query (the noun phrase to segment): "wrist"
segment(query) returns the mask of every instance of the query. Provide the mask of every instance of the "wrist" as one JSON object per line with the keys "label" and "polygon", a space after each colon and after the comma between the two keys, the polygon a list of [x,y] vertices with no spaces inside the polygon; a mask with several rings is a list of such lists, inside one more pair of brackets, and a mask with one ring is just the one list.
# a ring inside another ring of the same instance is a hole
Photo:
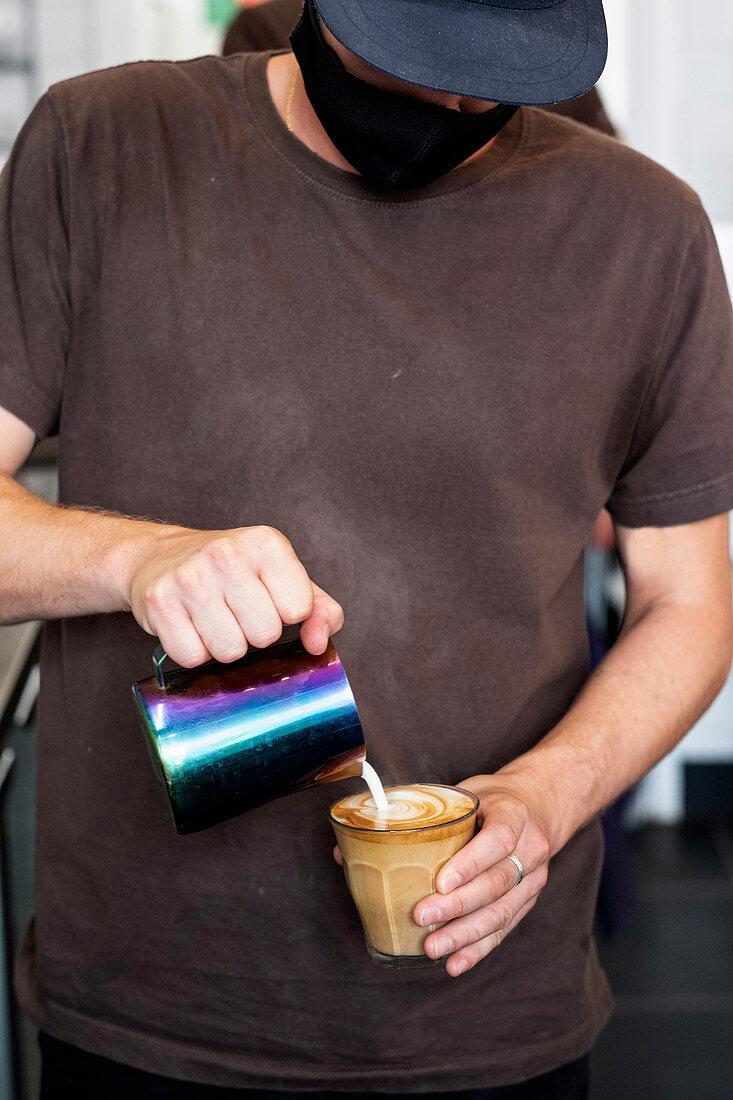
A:
{"label": "wrist", "polygon": [[102,584],[112,603],[111,610],[129,612],[131,608],[131,595],[133,580],[137,572],[163,539],[180,534],[187,529],[178,526],[159,524],[145,520],[119,519],[119,529],[110,532],[110,542],[101,564]]}
{"label": "wrist", "polygon": [[494,779],[508,786],[527,803],[549,846],[551,858],[561,850],[576,831],[584,823],[584,819],[574,820],[569,792],[562,790],[562,785],[549,769],[532,760],[530,752],[505,766],[494,774]]}

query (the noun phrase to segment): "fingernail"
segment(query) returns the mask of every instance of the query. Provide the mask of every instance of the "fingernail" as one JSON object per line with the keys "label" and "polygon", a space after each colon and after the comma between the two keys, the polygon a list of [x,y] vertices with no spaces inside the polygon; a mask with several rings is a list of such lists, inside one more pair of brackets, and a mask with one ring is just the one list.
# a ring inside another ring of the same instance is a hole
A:
{"label": "fingernail", "polygon": [[330,635],[329,626],[324,626],[322,634],[324,647],[327,647],[330,639]]}
{"label": "fingernail", "polygon": [[453,941],[447,936],[438,936],[438,938],[433,941],[433,950],[437,956],[442,956],[453,950]]}
{"label": "fingernail", "polygon": [[461,876],[456,873],[451,873],[447,875],[437,884],[439,892],[444,894],[448,893],[461,884]]}
{"label": "fingernail", "polygon": [[419,919],[419,923],[424,926],[437,923],[441,921],[442,917],[440,908],[434,907],[429,907],[422,910]]}
{"label": "fingernail", "polygon": [[452,972],[454,976],[458,976],[466,971],[468,965],[465,960],[460,960],[456,965],[455,963]]}

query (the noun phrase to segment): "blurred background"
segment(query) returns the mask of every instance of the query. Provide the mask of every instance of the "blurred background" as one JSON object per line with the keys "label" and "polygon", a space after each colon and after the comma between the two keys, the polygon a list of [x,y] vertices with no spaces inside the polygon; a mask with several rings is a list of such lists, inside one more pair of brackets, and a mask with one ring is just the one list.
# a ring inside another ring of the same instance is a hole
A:
{"label": "blurred background", "polygon": [[[731,1100],[733,1090],[733,676],[715,703],[682,743],[630,795],[606,814],[607,860],[598,913],[600,953],[617,997],[617,1012],[594,1052],[592,1100]],[[680,175],[699,193],[713,222],[729,283],[733,284],[733,2],[724,0],[605,0],[610,42],[608,65],[598,90],[620,138]],[[89,70],[146,58],[182,58],[220,51],[226,29],[240,8],[257,4],[215,0],[0,0],[0,166],[31,107],[50,84]],[[0,957],[0,1100],[29,1100],[37,1095],[38,1066],[33,1028],[19,1015],[9,984],[10,960],[21,929],[33,908],[34,708],[38,685],[36,624],[0,627],[0,878],[2,929]],[[623,612],[623,581],[603,531],[587,553],[586,598],[592,649],[597,657],[613,639]],[[55,493],[54,443],[38,447],[20,478],[30,489],[52,499]]]}

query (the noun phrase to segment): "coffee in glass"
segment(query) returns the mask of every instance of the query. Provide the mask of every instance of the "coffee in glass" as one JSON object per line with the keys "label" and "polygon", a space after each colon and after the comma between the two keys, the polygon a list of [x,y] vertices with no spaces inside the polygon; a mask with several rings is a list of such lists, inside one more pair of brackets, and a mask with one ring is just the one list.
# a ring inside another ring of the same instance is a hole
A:
{"label": "coffee in glass", "polygon": [[330,817],[342,856],[346,881],[362,921],[368,953],[380,965],[401,969],[442,965],[442,960],[433,960],[424,953],[426,935],[442,925],[418,926],[411,915],[418,901],[434,892],[437,873],[446,862],[474,836],[479,799],[464,789],[435,784],[416,784],[407,786],[386,788],[389,805],[387,812],[378,811],[370,792],[363,792],[343,798],[332,806]]}

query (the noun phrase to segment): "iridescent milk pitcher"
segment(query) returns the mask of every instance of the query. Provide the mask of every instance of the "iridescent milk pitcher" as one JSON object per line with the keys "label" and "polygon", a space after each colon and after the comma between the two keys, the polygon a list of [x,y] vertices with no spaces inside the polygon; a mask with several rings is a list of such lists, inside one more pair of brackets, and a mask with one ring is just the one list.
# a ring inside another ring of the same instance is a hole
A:
{"label": "iridescent milk pitcher", "polygon": [[253,651],[231,665],[212,661],[194,669],[162,670],[166,655],[160,646],[153,656],[155,675],[133,685],[133,693],[154,767],[167,795],[177,832],[186,834],[214,825],[279,797],[318,784],[361,775],[365,755],[364,738],[353,694],[332,642],[321,656],[311,655],[298,639],[279,642],[265,650]]}

